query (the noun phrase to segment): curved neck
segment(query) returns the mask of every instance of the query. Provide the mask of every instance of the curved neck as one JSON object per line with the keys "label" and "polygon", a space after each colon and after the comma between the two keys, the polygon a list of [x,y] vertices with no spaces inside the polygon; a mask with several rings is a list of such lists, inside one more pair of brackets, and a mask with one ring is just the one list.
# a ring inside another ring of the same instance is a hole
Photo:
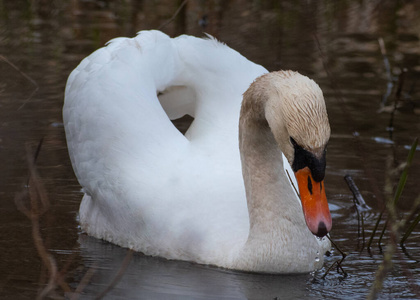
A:
{"label": "curved neck", "polygon": [[282,153],[266,118],[265,108],[267,102],[272,94],[269,89],[265,89],[267,93],[256,93],[252,91],[245,93],[242,105],[239,123],[239,146],[241,154],[242,172],[244,179],[250,222],[250,230],[248,240],[268,234],[271,235],[275,232],[279,232],[279,226],[281,226],[281,220],[293,218],[304,227],[304,222],[302,210],[283,167],[283,160]]}
{"label": "curved neck", "polygon": [[292,217],[298,220],[302,219],[302,224],[304,225],[303,215],[300,207],[283,167],[283,162],[282,153],[264,116],[264,101],[259,101],[249,98],[245,94],[242,106],[239,129],[239,144],[241,155],[242,169],[246,192],[250,221],[250,230],[248,241],[255,238],[260,239],[267,235],[272,239],[274,234],[283,232],[278,228],[284,226],[281,221],[285,218],[290,220]]}
{"label": "curved neck", "polygon": [[265,103],[245,92],[241,112],[239,127],[239,145],[240,149],[243,175],[246,193],[250,225],[248,238],[242,249],[235,266],[245,270],[257,270],[263,272],[292,272],[306,270],[314,267],[316,254],[319,250],[319,246],[306,226],[301,206],[289,182],[287,175],[284,170],[282,153],[275,139],[264,112]]}

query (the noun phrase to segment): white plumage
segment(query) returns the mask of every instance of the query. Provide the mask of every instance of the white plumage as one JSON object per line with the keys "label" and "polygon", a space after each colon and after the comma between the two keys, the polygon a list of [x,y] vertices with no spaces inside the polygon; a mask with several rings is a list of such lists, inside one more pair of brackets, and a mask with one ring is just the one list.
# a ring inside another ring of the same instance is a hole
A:
{"label": "white plumage", "polygon": [[[85,192],[80,208],[81,227],[90,235],[151,255],[249,271],[283,273],[307,272],[321,267],[324,248],[306,227],[300,204],[283,170],[281,175],[289,187],[278,196],[279,204],[291,207],[287,216],[277,215],[282,225],[284,217],[290,221],[268,233],[251,239],[249,218],[238,144],[238,124],[243,93],[257,77],[268,72],[264,68],[251,62],[235,51],[211,38],[201,39],[189,36],[182,36],[172,39],[159,31],[143,31],[133,38],[117,38],[82,61],[69,77],[66,88],[63,115],[70,157],[77,177]],[[169,118],[178,118],[185,114],[193,115],[194,120],[184,137],[173,125]],[[283,166],[280,151],[279,158],[272,165]]]}

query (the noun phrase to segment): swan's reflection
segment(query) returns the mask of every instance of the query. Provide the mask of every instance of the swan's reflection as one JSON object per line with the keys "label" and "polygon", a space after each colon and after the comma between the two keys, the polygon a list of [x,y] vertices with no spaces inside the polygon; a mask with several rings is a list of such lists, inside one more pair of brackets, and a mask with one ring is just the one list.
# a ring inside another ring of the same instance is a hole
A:
{"label": "swan's reflection", "polygon": [[[174,261],[146,256],[139,253],[134,253],[119,282],[106,295],[103,299],[272,299],[276,297],[280,299],[301,299],[308,295],[307,286],[307,280],[311,275],[286,276],[254,274],[238,272],[200,265],[188,262]],[[95,271],[89,283],[83,289],[81,299],[94,299],[109,286],[121,269],[127,256],[128,250],[82,234],[79,238],[81,255],[84,261],[85,271],[89,268],[94,267]]]}

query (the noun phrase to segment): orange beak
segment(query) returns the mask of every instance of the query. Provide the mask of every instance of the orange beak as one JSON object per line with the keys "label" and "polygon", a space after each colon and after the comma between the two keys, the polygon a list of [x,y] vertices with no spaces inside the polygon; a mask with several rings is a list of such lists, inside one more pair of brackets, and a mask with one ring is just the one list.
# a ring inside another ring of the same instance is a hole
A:
{"label": "orange beak", "polygon": [[332,224],[331,215],[329,209],[324,186],[324,181],[317,182],[313,179],[310,168],[306,167],[294,172],[297,180],[304,214],[306,223],[310,231],[315,235],[319,237],[323,237],[331,230]]}

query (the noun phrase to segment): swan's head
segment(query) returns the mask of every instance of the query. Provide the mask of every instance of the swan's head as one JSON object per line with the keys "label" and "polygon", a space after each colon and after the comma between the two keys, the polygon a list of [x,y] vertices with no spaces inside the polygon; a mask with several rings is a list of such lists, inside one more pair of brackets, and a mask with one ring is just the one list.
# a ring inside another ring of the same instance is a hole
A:
{"label": "swan's head", "polygon": [[280,148],[288,160],[296,176],[306,222],[308,227],[312,233],[320,237],[324,236],[331,230],[332,222],[325,193],[324,182],[326,162],[326,148],[330,135],[330,128],[325,103],[321,89],[313,80],[296,72],[286,71],[281,71],[268,74],[270,82],[274,85],[275,89],[270,89],[272,94],[268,98],[265,104],[265,116],[277,142]]}

